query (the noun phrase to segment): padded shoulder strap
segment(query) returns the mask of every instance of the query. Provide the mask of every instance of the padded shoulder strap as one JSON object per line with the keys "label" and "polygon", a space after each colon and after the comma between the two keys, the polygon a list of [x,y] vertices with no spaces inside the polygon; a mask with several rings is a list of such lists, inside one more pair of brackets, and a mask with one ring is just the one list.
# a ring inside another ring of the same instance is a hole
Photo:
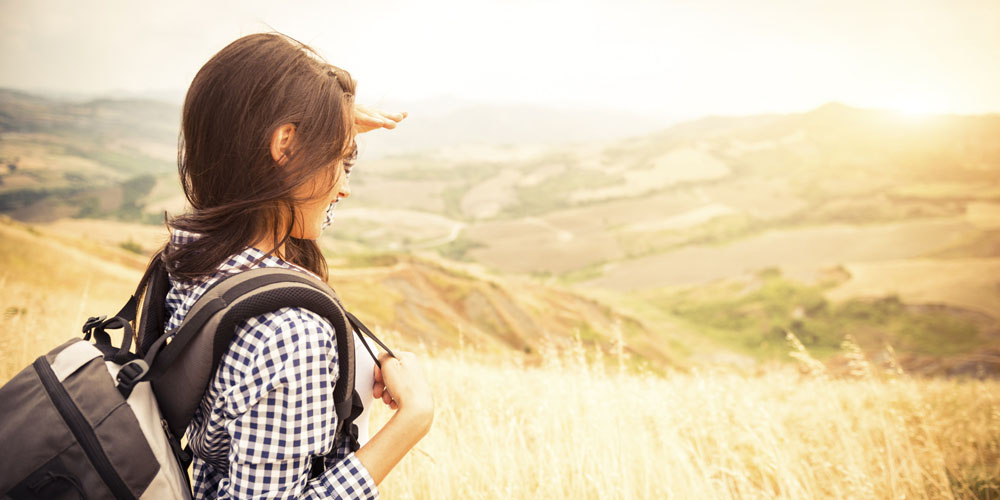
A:
{"label": "padded shoulder strap", "polygon": [[[334,399],[339,412],[350,412],[350,401],[354,391],[354,345],[348,318],[334,291],[320,280],[301,272],[280,268],[257,268],[223,278],[207,290],[192,307],[177,330],[165,334],[151,346],[145,358],[150,367],[149,377],[164,417],[175,436],[183,434],[235,332],[236,325],[245,320],[283,307],[303,307],[325,317],[335,328],[339,360],[339,378],[334,391]],[[348,418],[339,418],[338,422],[342,426]]]}
{"label": "padded shoulder strap", "polygon": [[[165,307],[164,300],[171,286],[169,278],[162,259],[157,259],[148,273],[148,281],[146,281],[137,330],[137,350],[140,355],[144,355],[163,334],[163,326],[165,322]],[[133,300],[141,291],[137,290]]]}

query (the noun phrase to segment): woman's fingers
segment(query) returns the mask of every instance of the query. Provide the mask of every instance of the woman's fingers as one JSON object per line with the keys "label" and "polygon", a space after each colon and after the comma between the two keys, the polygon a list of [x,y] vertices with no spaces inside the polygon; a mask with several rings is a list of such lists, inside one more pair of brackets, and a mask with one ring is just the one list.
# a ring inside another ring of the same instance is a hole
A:
{"label": "woman's fingers", "polygon": [[381,398],[382,394],[384,390],[384,382],[381,370],[377,364],[373,367],[374,383],[372,390],[374,398]]}
{"label": "woman's fingers", "polygon": [[358,134],[381,128],[394,129],[397,123],[403,120],[409,114],[405,112],[389,113],[371,109],[364,106],[355,104],[355,123]]}
{"label": "woman's fingers", "polygon": [[396,123],[400,122],[407,116],[407,112],[390,113],[378,112],[381,116],[383,123],[383,127],[388,129],[392,129],[396,127]]}
{"label": "woman's fingers", "polygon": [[412,416],[426,419],[428,423],[433,419],[433,397],[419,361],[412,353],[397,351],[395,358],[384,353],[380,358],[383,379],[385,386],[382,396],[382,401],[392,408],[407,412]]}
{"label": "woman's fingers", "polygon": [[393,113],[372,109],[360,104],[356,104],[355,107],[356,116],[362,117],[371,122],[385,122],[390,121],[399,122],[408,116],[408,112],[397,112]]}
{"label": "woman's fingers", "polygon": [[[374,367],[374,374],[375,384],[373,387],[373,399],[382,399],[384,403],[391,406],[393,400],[389,391],[385,386],[384,373],[377,363]],[[383,364],[394,358],[387,353],[381,353],[379,357],[379,363]]]}
{"label": "woman's fingers", "polygon": [[357,110],[355,116],[355,121],[357,124],[375,127],[380,127],[386,122],[382,117],[374,113],[374,112]]}

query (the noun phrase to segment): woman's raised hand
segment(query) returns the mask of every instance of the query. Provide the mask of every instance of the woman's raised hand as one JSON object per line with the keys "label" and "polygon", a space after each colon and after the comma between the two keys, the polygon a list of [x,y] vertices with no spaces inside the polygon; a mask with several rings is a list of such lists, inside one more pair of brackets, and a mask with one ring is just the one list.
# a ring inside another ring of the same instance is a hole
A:
{"label": "woman's raised hand", "polygon": [[406,112],[389,113],[377,110],[371,109],[359,104],[355,104],[355,124],[357,133],[362,133],[381,128],[391,129],[395,128],[397,123],[403,120],[407,116]]}

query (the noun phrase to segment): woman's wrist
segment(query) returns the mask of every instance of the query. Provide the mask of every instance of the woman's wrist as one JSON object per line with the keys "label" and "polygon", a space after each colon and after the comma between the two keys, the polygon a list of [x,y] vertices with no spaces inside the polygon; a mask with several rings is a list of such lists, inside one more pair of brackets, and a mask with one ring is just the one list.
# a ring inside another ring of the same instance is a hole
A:
{"label": "woman's wrist", "polygon": [[433,421],[434,415],[434,411],[433,404],[416,404],[411,403],[400,407],[396,416],[401,420],[405,421],[405,425],[413,427],[414,429],[421,430],[424,435],[429,431]]}
{"label": "woman's wrist", "polygon": [[355,454],[366,468],[376,484],[380,484],[389,472],[402,458],[413,447],[426,435],[429,430],[433,416],[433,411],[427,412],[426,408],[421,410],[414,407],[408,410],[401,408],[395,412],[385,425],[363,446]]}

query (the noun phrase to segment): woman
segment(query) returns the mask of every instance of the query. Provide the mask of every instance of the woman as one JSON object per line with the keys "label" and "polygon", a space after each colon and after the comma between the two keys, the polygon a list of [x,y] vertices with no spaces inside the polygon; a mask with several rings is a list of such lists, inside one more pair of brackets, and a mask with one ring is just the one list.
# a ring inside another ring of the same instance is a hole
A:
{"label": "woman", "polygon": [[[312,49],[281,34],[269,33],[241,37],[212,57],[195,76],[184,102],[178,162],[182,185],[192,210],[170,220],[171,238],[161,254],[173,285],[166,299],[167,328],[176,328],[197,298],[221,276],[257,267],[281,266],[327,278],[327,266],[315,240],[332,220],[335,203],[351,194],[348,180],[357,152],[355,133],[393,127],[406,116],[367,110],[354,105],[355,83],[348,73],[323,61]],[[308,310],[292,306],[241,323],[186,433],[193,453],[193,485],[196,498],[377,498],[377,485],[430,428],[434,404],[419,362],[409,353],[381,357],[381,369],[361,362],[369,355],[358,355],[356,388],[364,400],[365,412],[358,421],[361,447],[353,452],[347,435],[334,436],[337,420],[332,394],[338,375],[336,336],[329,322]],[[366,421],[369,408],[379,398],[397,412],[368,440]],[[313,478],[310,473],[311,460],[324,455],[325,471]]]}

